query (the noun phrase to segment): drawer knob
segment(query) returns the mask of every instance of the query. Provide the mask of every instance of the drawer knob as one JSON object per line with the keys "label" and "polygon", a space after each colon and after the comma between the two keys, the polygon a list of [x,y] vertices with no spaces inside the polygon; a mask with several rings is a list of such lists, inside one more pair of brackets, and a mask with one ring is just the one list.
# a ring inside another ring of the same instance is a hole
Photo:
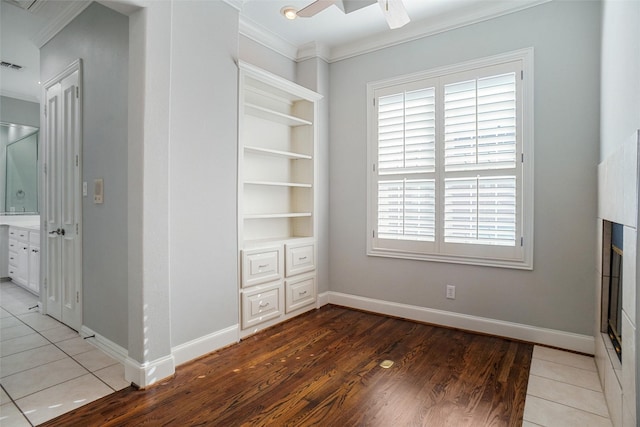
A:
{"label": "drawer knob", "polygon": [[259,302],[259,306],[260,308],[264,308],[268,306],[269,306],[269,302],[261,302],[260,304]]}
{"label": "drawer knob", "polygon": [[307,294],[307,293],[306,289],[305,291],[299,292],[299,296],[302,296]]}
{"label": "drawer knob", "polygon": [[299,259],[300,261],[308,259],[307,258],[307,256],[303,256],[305,257],[299,257]]}
{"label": "drawer knob", "polygon": [[268,267],[268,264],[264,264],[266,265],[259,265],[258,268],[262,269]]}

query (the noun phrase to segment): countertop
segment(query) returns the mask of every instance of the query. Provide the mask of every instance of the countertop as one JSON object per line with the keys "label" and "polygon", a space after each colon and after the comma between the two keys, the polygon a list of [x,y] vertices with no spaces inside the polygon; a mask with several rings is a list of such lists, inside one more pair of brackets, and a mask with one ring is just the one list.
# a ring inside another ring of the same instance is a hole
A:
{"label": "countertop", "polygon": [[26,228],[34,230],[40,230],[40,219],[39,215],[0,215],[0,226],[14,226]]}

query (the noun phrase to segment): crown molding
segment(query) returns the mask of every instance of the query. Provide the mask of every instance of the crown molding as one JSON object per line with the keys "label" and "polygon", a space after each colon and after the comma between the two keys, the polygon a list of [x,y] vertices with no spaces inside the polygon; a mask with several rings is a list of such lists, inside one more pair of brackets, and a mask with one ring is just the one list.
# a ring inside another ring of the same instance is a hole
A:
{"label": "crown molding", "polygon": [[381,33],[348,43],[331,47],[317,42],[313,42],[297,47],[256,23],[242,16],[240,18],[240,34],[245,36],[266,47],[294,61],[298,62],[317,57],[322,59],[329,63],[335,62],[397,45],[444,32],[485,21],[540,5],[553,0],[523,0],[518,2],[508,1],[489,3],[483,3],[482,9],[469,11],[463,14],[458,13],[448,16],[438,16],[433,18],[412,23],[400,29]]}
{"label": "crown molding", "polygon": [[239,25],[239,33],[244,36],[282,55],[291,60],[296,61],[297,57],[298,48],[277,35],[243,16],[240,16]]}
{"label": "crown molding", "polygon": [[527,0],[518,2],[497,2],[488,7],[484,2],[482,9],[447,17],[437,17],[417,22],[399,29],[378,34],[370,37],[331,48],[329,62],[335,62],[379,50],[462,27],[471,25],[540,5],[553,0]]}
{"label": "crown molding", "polygon": [[297,52],[296,61],[299,62],[314,58],[319,58],[325,61],[325,62],[329,62],[330,58],[330,50],[328,46],[317,42],[311,42],[304,45],[300,46]]}
{"label": "crown molding", "polygon": [[235,9],[241,12],[244,2],[243,0],[223,0],[223,1]]}
{"label": "crown molding", "polygon": [[46,25],[41,30],[33,39],[34,44],[40,49],[77,16],[93,2],[87,1],[75,1],[69,3],[67,7]]}

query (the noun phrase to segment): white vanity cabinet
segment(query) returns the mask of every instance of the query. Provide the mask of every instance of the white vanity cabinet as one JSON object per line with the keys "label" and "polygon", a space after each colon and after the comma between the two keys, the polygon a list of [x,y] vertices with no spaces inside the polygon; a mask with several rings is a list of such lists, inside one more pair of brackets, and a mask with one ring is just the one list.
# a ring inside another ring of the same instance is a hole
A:
{"label": "white vanity cabinet", "polygon": [[8,277],[15,283],[36,294],[40,292],[39,280],[40,258],[39,231],[33,229],[11,226],[8,232]]}
{"label": "white vanity cabinet", "polygon": [[[317,198],[316,185],[317,165],[316,150],[319,94],[253,66],[240,62],[240,80],[238,172],[238,235],[240,267],[241,338],[245,336],[314,308],[317,294],[315,281],[317,228],[316,211]],[[306,281],[296,280],[303,273]]]}

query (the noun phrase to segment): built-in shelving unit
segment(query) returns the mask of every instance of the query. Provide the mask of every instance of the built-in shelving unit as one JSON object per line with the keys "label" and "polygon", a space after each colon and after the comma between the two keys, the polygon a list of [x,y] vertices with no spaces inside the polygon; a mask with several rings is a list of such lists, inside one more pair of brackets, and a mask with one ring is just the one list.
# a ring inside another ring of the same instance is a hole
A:
{"label": "built-in shelving unit", "polygon": [[240,292],[242,337],[315,307],[316,298],[315,275],[315,250],[317,233],[315,184],[316,180],[317,103],[321,95],[246,63],[240,63],[239,147],[238,184],[238,222],[240,257]]}

